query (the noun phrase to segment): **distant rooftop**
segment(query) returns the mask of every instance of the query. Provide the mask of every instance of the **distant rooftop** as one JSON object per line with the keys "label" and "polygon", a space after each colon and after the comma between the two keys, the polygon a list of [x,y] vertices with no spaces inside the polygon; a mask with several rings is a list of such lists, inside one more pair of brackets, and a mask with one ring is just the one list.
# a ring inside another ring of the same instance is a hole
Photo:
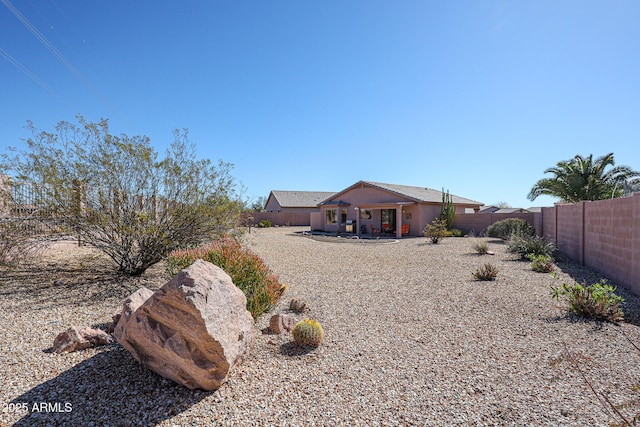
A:
{"label": "distant rooftop", "polygon": [[319,203],[335,194],[335,192],[313,191],[296,191],[272,190],[269,198],[274,197],[282,208],[290,208],[294,207],[299,208],[307,208],[316,207]]}

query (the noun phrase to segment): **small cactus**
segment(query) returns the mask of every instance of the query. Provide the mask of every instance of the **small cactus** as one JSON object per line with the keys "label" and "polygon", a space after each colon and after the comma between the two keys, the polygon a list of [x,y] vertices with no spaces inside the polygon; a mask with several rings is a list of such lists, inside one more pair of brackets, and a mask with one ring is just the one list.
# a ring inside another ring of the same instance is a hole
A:
{"label": "small cactus", "polygon": [[292,332],[293,337],[297,345],[317,347],[321,344],[324,338],[324,332],[320,323],[311,319],[303,319],[296,324]]}
{"label": "small cactus", "polygon": [[295,298],[290,301],[289,309],[297,313],[300,313],[304,312],[307,308],[306,302],[302,300],[296,299]]}

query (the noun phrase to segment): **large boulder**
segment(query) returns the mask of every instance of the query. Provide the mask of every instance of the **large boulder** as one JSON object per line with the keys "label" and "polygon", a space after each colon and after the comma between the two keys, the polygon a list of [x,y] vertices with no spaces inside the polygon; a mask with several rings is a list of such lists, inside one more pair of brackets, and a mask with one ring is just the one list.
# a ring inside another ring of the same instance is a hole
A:
{"label": "large boulder", "polygon": [[252,316],[246,309],[246,297],[233,283],[231,279],[223,270],[211,263],[198,259],[194,264],[180,272],[156,292],[137,307],[135,302],[147,292],[139,290],[126,300],[120,319],[114,332],[117,341],[132,354],[135,359],[160,375],[192,389],[216,390],[223,384],[232,368],[245,357],[254,338],[256,330]]}

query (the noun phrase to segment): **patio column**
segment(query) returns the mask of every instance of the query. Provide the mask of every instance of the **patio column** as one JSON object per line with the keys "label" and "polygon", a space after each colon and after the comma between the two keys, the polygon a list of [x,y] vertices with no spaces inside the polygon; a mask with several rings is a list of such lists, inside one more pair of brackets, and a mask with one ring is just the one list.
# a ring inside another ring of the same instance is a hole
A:
{"label": "patio column", "polygon": [[396,208],[396,238],[400,239],[401,237],[402,239],[402,205],[401,205],[397,207]]}
{"label": "patio column", "polygon": [[355,221],[356,233],[359,238],[361,234],[360,229],[360,216],[359,207],[356,206],[354,209],[356,213],[356,223]]}

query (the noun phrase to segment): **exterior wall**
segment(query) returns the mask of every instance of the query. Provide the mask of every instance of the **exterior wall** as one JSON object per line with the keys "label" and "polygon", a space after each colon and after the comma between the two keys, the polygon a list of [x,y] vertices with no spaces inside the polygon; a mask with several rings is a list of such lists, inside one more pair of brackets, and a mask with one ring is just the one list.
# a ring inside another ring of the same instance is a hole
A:
{"label": "exterior wall", "polygon": [[558,212],[556,234],[556,245],[559,251],[565,254],[569,257],[581,263],[584,263],[583,251],[584,243],[584,202],[574,204],[556,205]]}
{"label": "exterior wall", "polygon": [[311,213],[310,214],[310,229],[313,230],[323,230],[323,218],[321,212],[313,212]]}
{"label": "exterior wall", "polygon": [[542,231],[541,235],[549,241],[553,242],[557,247],[557,235],[556,231],[557,227],[557,211],[555,207],[546,207],[541,209],[542,223]]}
{"label": "exterior wall", "polygon": [[602,201],[582,203],[584,207],[585,226],[584,233],[584,264],[590,266],[607,277],[626,286],[637,294],[640,294],[640,193],[636,193],[633,197]]}
{"label": "exterior wall", "polygon": [[421,234],[425,226],[420,227],[420,207],[417,205],[410,205],[402,207],[402,224],[404,225],[408,224],[410,227],[409,231],[409,235],[413,236],[417,236]]}
{"label": "exterior wall", "polygon": [[253,224],[256,225],[262,220],[267,219],[271,221],[272,225],[285,226],[310,226],[310,213],[298,212],[252,212],[253,220]]}
{"label": "exterior wall", "polygon": [[266,212],[279,212],[282,208],[275,197],[269,197],[269,198],[266,204],[265,209]]}
{"label": "exterior wall", "polygon": [[426,225],[432,222],[435,218],[439,218],[441,213],[441,204],[432,204],[434,205],[426,204],[420,204],[419,207],[420,215],[419,213],[420,221],[418,227],[416,231],[416,235],[423,236]]}
{"label": "exterior wall", "polygon": [[542,217],[541,213],[529,213],[473,213],[469,214],[465,213],[455,215],[453,227],[459,229],[465,233],[473,232],[474,234],[479,235],[486,233],[488,227],[494,223],[507,218],[518,218],[526,220],[529,224],[535,228],[537,234],[541,235],[543,230]]}

